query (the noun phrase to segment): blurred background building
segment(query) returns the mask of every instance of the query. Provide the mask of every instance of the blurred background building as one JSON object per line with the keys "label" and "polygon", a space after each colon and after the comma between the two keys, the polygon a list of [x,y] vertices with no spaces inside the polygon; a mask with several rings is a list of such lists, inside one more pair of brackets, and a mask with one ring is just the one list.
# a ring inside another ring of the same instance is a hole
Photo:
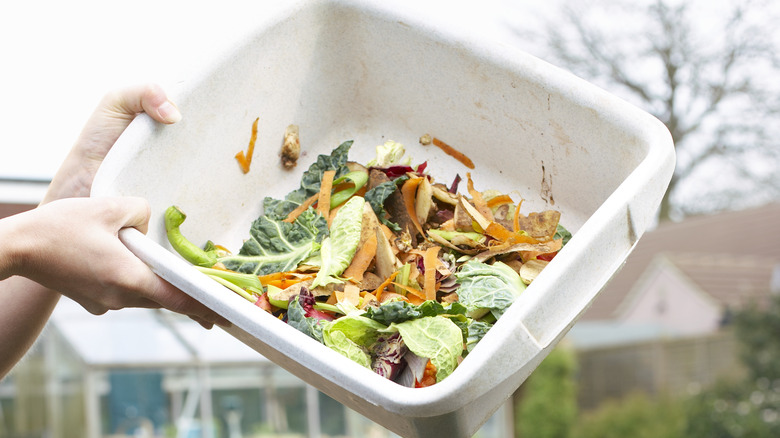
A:
{"label": "blurred background building", "polygon": [[[497,0],[460,8],[452,2],[437,2],[469,31],[488,33],[575,73],[657,115],[672,131],[678,153],[678,170],[654,231],[646,232],[624,266],[570,332],[566,341],[576,356],[577,407],[584,415],[638,391],[656,397],[696,395],[724,378],[738,381],[748,374],[740,357],[740,345],[731,328],[733,315],[748,306],[764,307],[780,293],[780,200],[777,69],[777,3],[758,1],[652,1],[623,3],[606,0],[529,8],[510,0]],[[188,320],[162,311],[128,309],[95,317],[64,299],[37,345],[0,385],[0,437],[98,437],[121,436],[210,437],[386,437],[389,433],[305,384],[218,329],[207,332]],[[7,43],[1,47],[6,64],[0,84],[0,97],[9,104],[0,108],[4,129],[0,130],[0,218],[33,208],[99,97],[116,86],[148,79],[166,83],[191,68],[193,62],[223,51],[225,42],[253,24],[255,14],[274,2],[256,2],[252,10],[245,4],[199,10],[182,1],[158,2],[143,0],[123,9],[120,21],[113,2],[83,0],[65,3],[49,1],[7,2],[0,6],[0,35]],[[778,436],[780,380],[751,378],[741,383],[747,393],[717,394],[703,420],[714,424],[736,412],[725,433],[686,434],[680,436]],[[509,402],[480,430],[478,437],[511,437],[518,412]],[[750,435],[749,405],[760,406],[759,422],[767,433]],[[521,404],[527,395],[522,387],[514,401]],[[158,32],[139,32],[139,22]]]}

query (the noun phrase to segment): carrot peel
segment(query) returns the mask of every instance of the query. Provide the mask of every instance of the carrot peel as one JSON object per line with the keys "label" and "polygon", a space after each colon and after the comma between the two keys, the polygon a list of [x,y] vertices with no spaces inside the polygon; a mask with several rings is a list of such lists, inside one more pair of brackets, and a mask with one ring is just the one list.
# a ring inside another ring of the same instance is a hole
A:
{"label": "carrot peel", "polygon": [[423,261],[425,269],[424,276],[424,291],[426,300],[436,300],[436,270],[438,266],[438,260],[437,256],[440,249],[440,246],[433,246],[426,250],[423,257]]}
{"label": "carrot peel", "polygon": [[421,225],[417,217],[415,206],[416,191],[420,183],[424,177],[415,177],[407,180],[402,186],[401,191],[403,197],[404,205],[411,220],[420,235],[424,235]]}
{"label": "carrot peel", "polygon": [[475,166],[471,159],[466,155],[440,140],[434,137],[431,142],[438,147],[447,154],[451,156],[459,161],[467,167],[471,169],[475,169]]}
{"label": "carrot peel", "polygon": [[252,128],[250,140],[246,154],[242,151],[239,151],[235,156],[240,166],[243,173],[245,174],[249,172],[252,159],[257,136],[259,117],[255,119]]}

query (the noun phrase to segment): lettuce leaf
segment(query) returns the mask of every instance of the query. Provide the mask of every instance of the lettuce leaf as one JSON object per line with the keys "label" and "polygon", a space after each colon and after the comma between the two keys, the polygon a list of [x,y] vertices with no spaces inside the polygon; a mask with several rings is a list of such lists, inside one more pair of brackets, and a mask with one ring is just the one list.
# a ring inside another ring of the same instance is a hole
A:
{"label": "lettuce leaf", "polygon": [[454,274],[459,284],[458,292],[459,302],[469,310],[468,315],[472,316],[486,310],[491,312],[498,319],[504,312],[525,289],[525,285],[518,274],[509,266],[501,262],[496,262],[491,265],[472,260],[462,265],[459,271]]}
{"label": "lettuce leaf", "polygon": [[351,140],[343,143],[333,150],[330,155],[319,155],[316,162],[311,165],[307,171],[303,174],[300,187],[286,195],[283,201],[267,197],[263,201],[264,214],[272,219],[283,220],[292,211],[303,203],[308,198],[319,192],[323,173],[328,170],[336,170],[335,178],[338,178],[350,172],[346,164],[349,150],[353,143]]}
{"label": "lettuce leaf", "polygon": [[325,325],[322,332],[324,344],[330,348],[368,368],[372,367],[372,358],[367,349],[379,338],[379,330],[384,330],[386,326],[363,316],[353,313],[337,319]]}
{"label": "lettuce leaf", "polygon": [[324,333],[324,341],[325,345],[337,352],[365,367],[371,369],[372,361],[370,355],[366,350],[350,339],[342,332],[338,331],[335,331],[326,335]]}
{"label": "lettuce leaf", "polygon": [[471,320],[467,326],[466,349],[469,354],[477,344],[487,333],[492,326],[493,325],[485,322]]}
{"label": "lettuce leaf", "polygon": [[449,319],[444,317],[425,317],[406,321],[401,323],[392,323],[386,331],[400,333],[404,343],[409,350],[420,357],[429,358],[437,370],[437,382],[441,381],[452,373],[458,364],[458,360],[463,350],[463,338],[461,329]]}
{"label": "lettuce leaf", "polygon": [[356,251],[360,241],[364,201],[363,197],[353,197],[338,210],[330,228],[330,234],[323,242],[320,250],[322,262],[321,266],[313,282],[312,287],[322,286],[332,283],[340,283],[344,281],[337,278],[349,265]]}
{"label": "lettuce leaf", "polygon": [[309,209],[300,215],[292,224],[262,216],[254,221],[250,230],[250,238],[245,241],[238,254],[220,257],[219,261],[223,263],[227,269],[243,273],[261,275],[292,270],[302,261],[319,249],[321,240],[328,234],[327,221],[313,210]]}
{"label": "lettuce leaf", "polygon": [[337,331],[342,333],[353,342],[364,347],[368,347],[376,341],[379,336],[379,331],[387,328],[387,326],[364,316],[356,314],[350,314],[337,319],[327,325],[324,330],[324,333],[327,337]]}

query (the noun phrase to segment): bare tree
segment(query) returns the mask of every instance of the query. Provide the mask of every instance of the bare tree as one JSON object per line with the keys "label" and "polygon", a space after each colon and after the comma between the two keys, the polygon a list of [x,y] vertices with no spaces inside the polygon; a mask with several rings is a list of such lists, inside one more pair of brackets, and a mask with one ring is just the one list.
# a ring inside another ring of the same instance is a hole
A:
{"label": "bare tree", "polygon": [[[740,208],[780,199],[780,119],[780,66],[777,55],[778,44],[773,3],[747,0],[689,1],[656,0],[652,2],[596,0],[564,3],[547,21],[542,35],[545,41],[529,50],[616,94],[650,112],[667,126],[674,140],[678,158],[677,168],[659,211],[659,220],[677,219],[690,214]],[[535,45],[539,41],[524,32],[523,39]]]}

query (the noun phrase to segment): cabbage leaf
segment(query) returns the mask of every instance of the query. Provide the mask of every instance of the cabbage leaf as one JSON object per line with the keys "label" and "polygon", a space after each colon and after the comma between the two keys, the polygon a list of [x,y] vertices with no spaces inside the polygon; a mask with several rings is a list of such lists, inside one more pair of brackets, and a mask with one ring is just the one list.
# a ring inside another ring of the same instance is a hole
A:
{"label": "cabbage leaf", "polygon": [[343,332],[335,331],[326,335],[324,333],[324,342],[326,346],[365,367],[371,369],[371,358],[368,352],[346,336]]}
{"label": "cabbage leaf", "polygon": [[509,266],[501,262],[496,262],[488,264],[472,260],[463,265],[455,275],[459,285],[458,292],[459,302],[469,310],[469,316],[486,310],[491,312],[498,319],[514,301],[525,289],[525,285],[518,274]]}
{"label": "cabbage leaf", "polygon": [[350,314],[336,319],[325,327],[324,332],[326,336],[330,335],[337,331],[342,333],[353,342],[360,346],[367,347],[374,343],[379,336],[379,331],[387,328],[387,326],[364,316],[357,314]]}
{"label": "cabbage leaf", "polygon": [[456,367],[463,350],[463,337],[461,329],[448,318],[436,316],[437,317],[426,317],[410,320],[400,323],[392,323],[386,331],[393,332],[399,332],[405,344],[411,352],[421,357],[429,358],[437,370],[437,382],[441,381],[452,373]]}
{"label": "cabbage leaf", "polygon": [[371,357],[367,349],[376,341],[379,336],[379,330],[386,329],[386,326],[356,313],[352,313],[335,320],[325,325],[322,332],[324,344],[334,350],[368,368],[371,368]]}

